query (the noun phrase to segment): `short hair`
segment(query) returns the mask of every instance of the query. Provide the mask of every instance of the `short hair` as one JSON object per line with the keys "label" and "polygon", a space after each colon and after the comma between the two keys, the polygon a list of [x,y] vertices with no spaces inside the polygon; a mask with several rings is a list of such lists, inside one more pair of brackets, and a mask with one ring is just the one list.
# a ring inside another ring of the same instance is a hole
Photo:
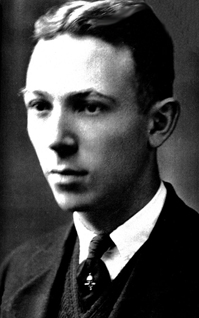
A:
{"label": "short hair", "polygon": [[151,7],[144,2],[135,2],[132,0],[124,0],[78,1],[68,1],[59,7],[52,9],[36,21],[34,35],[36,40],[43,39],[51,39],[60,34],[68,33],[78,36],[93,36],[115,46],[121,47],[125,46],[130,49],[135,66],[136,85],[135,83],[137,102],[142,112],[147,112],[151,106],[157,102],[173,95],[174,67],[174,54],[173,43],[171,38],[161,21],[157,17]]}

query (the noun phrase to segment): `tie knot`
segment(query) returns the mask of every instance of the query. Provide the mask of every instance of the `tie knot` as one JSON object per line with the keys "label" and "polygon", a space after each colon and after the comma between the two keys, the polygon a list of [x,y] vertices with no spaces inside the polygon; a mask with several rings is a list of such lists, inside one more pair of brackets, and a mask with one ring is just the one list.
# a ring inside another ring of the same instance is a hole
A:
{"label": "tie knot", "polygon": [[102,256],[108,249],[111,246],[112,242],[112,241],[109,235],[107,234],[101,234],[96,236],[91,240],[89,248],[89,252],[88,259],[91,259],[89,260],[96,258],[100,259]]}

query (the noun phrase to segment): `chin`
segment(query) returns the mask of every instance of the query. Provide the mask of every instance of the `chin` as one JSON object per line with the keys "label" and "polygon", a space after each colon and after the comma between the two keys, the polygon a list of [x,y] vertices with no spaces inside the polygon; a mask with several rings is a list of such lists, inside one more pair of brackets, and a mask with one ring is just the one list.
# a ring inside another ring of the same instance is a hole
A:
{"label": "chin", "polygon": [[94,209],[94,205],[93,202],[90,201],[93,201],[87,198],[83,195],[71,194],[72,193],[68,194],[54,194],[55,199],[58,205],[62,210],[67,212],[72,213],[75,211],[85,211],[92,210]]}
{"label": "chin", "polygon": [[96,191],[96,189],[89,190],[87,189],[73,189],[71,188],[64,191],[57,191],[57,187],[51,187],[53,194],[58,205],[63,211],[73,212],[76,211],[85,211],[83,212],[95,211],[100,210],[104,212],[104,210],[109,210],[112,206],[115,201],[115,197],[114,196],[114,202],[112,202],[113,200],[110,200],[110,196],[104,194],[104,191]]}

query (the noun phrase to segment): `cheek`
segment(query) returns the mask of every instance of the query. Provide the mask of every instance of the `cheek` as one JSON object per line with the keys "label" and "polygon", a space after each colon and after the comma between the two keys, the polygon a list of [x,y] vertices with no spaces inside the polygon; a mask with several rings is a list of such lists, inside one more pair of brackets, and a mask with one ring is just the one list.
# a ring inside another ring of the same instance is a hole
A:
{"label": "cheek", "polygon": [[37,154],[42,150],[42,144],[43,144],[41,131],[40,130],[38,126],[33,120],[28,117],[27,128],[28,134],[31,142]]}
{"label": "cheek", "polygon": [[[123,122],[119,124],[115,123],[114,124],[108,123],[102,127],[99,126],[95,127],[95,130],[88,130],[85,135],[86,143],[85,153],[89,156],[90,160],[95,160],[98,164],[109,165],[122,166],[131,164],[141,158],[147,142],[145,134],[141,127],[139,123],[135,123],[131,121],[125,120],[124,125]],[[114,167],[108,166],[112,169]]]}
{"label": "cheek", "polygon": [[35,115],[30,113],[28,116],[27,121],[27,129],[29,137],[36,151],[41,151],[46,149],[52,140],[53,136],[53,131],[51,123],[48,119],[46,120],[38,119]]}
{"label": "cheek", "polygon": [[43,171],[47,170],[48,166],[51,166],[52,164],[52,156],[49,156],[49,152],[47,147],[46,146],[46,141],[42,132],[43,129],[40,129],[38,125],[32,120],[28,119],[27,129],[29,137],[37,156],[40,164]]}

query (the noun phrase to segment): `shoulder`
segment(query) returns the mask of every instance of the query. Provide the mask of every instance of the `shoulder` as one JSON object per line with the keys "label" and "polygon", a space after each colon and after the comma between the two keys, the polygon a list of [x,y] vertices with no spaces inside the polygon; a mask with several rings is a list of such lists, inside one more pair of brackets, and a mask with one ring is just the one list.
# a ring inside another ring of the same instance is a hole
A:
{"label": "shoulder", "polygon": [[23,266],[23,264],[35,258],[34,257],[34,256],[38,257],[40,255],[44,253],[46,254],[51,253],[49,254],[53,253],[53,250],[57,248],[62,242],[68,230],[69,229],[65,226],[64,226],[57,228],[51,232],[45,233],[40,236],[30,240],[24,243],[15,249],[7,256],[5,261],[4,262],[4,263],[8,263],[10,261],[16,264],[19,263],[19,266]]}
{"label": "shoulder", "polygon": [[159,251],[158,253],[161,254],[163,259],[167,258],[172,260],[181,267],[184,265],[188,267],[187,260],[191,260],[199,265],[199,259],[197,254],[199,237],[199,214],[194,210],[185,204],[181,198],[177,195],[173,187],[169,184],[165,183],[167,190],[167,194],[165,202],[162,210],[154,228],[150,236],[149,242],[151,242],[153,247]]}
{"label": "shoulder", "polygon": [[18,290],[24,284],[34,278],[39,274],[46,270],[50,269],[54,264],[55,260],[59,260],[61,257],[63,248],[66,240],[69,234],[71,227],[71,223],[70,225],[57,228],[57,229],[49,233],[47,233],[35,239],[31,240],[20,246],[7,256],[1,267],[0,274],[0,299],[5,290],[11,293],[15,290]]}
{"label": "shoulder", "polygon": [[198,230],[199,222],[199,213],[187,205],[176,193],[173,187],[169,183],[165,183],[165,185],[167,189],[167,197],[165,203],[164,209],[167,214],[171,217],[172,217],[174,223],[177,222],[182,226],[186,226],[188,230],[190,226],[193,227],[197,227]]}
{"label": "shoulder", "polygon": [[188,206],[185,203],[176,193],[174,189],[170,184],[166,183],[167,195],[165,203],[162,211],[159,218],[155,231],[165,244],[165,246],[169,246],[170,251],[174,251],[175,255],[181,255],[184,259],[186,254],[188,258],[197,259],[197,264],[199,259],[196,252],[198,248],[199,234],[199,213]]}

